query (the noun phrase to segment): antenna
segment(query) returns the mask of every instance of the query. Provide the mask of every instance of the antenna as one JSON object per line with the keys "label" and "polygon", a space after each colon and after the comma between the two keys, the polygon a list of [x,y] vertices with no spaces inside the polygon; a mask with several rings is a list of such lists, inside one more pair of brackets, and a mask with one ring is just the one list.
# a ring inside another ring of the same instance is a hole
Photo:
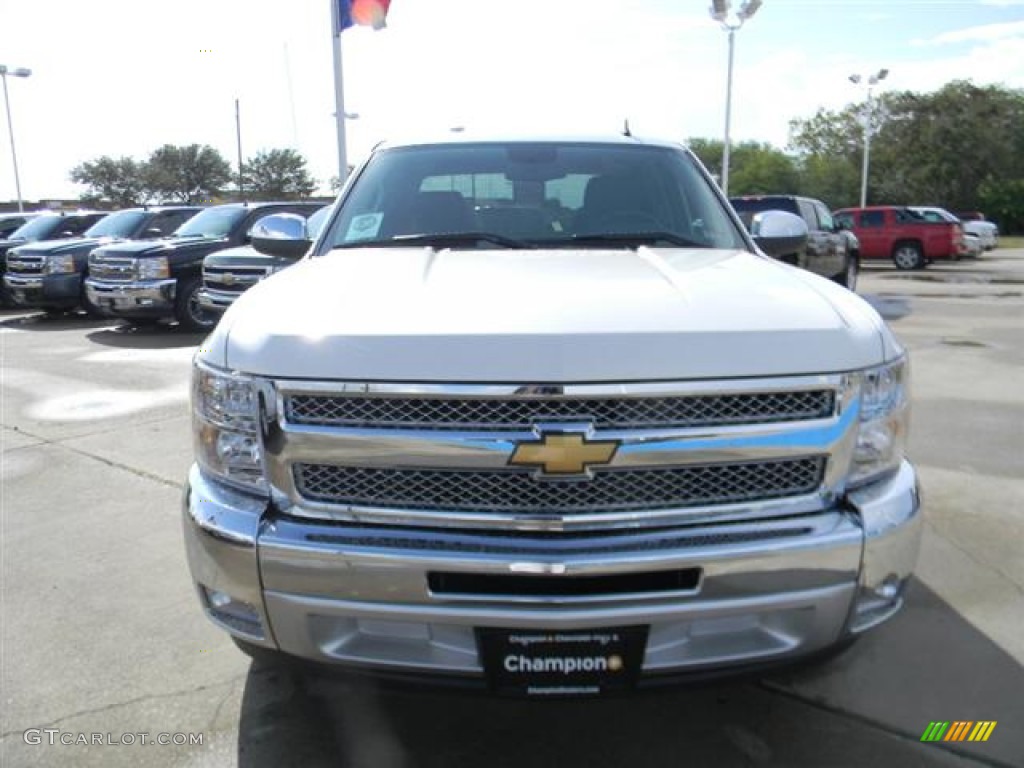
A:
{"label": "antenna", "polygon": [[623,135],[627,137],[632,137],[632,134],[630,130],[628,118],[624,119],[623,131]]}

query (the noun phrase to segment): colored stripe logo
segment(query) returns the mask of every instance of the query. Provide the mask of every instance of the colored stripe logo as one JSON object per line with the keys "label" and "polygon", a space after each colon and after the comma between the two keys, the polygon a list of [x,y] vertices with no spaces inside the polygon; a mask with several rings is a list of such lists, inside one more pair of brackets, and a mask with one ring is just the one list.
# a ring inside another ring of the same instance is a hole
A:
{"label": "colored stripe logo", "polygon": [[997,725],[997,721],[934,721],[929,723],[920,740],[924,742],[935,742],[939,741],[952,742],[983,742],[988,740]]}

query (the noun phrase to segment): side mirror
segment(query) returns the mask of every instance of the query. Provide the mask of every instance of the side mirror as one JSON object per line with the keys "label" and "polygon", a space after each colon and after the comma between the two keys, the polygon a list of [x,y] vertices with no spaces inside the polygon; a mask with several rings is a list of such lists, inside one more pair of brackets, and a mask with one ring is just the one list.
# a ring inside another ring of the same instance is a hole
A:
{"label": "side mirror", "polygon": [[279,213],[266,216],[258,220],[248,233],[251,244],[258,252],[272,256],[299,260],[309,249],[313,241],[308,235],[305,218],[296,214],[288,213]]}
{"label": "side mirror", "polygon": [[806,247],[808,239],[808,228],[803,219],[795,214],[779,210],[759,212],[753,216],[750,227],[750,232],[757,246],[768,255],[776,258],[797,252]]}

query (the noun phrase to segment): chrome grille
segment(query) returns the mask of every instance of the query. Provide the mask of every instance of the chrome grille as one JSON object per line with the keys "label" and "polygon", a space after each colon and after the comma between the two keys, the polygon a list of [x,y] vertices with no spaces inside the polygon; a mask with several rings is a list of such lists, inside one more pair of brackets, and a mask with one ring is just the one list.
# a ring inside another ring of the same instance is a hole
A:
{"label": "chrome grille", "polygon": [[128,257],[91,256],[89,262],[89,275],[97,279],[117,281],[131,281],[135,279],[136,269],[136,259]]}
{"label": "chrome grille", "polygon": [[835,406],[835,392],[829,388],[803,391],[766,392],[655,397],[533,397],[526,395],[508,399],[405,397],[382,396],[293,394],[285,398],[285,419],[294,424],[344,427],[508,430],[529,430],[540,421],[584,421],[592,423],[596,429],[670,428],[800,421],[832,417]]}
{"label": "chrome grille", "polygon": [[305,463],[293,464],[294,481],[299,494],[310,500],[350,506],[383,507],[398,510],[441,510],[482,513],[555,514],[579,514],[716,505],[788,497],[815,492],[823,481],[826,458],[821,456],[748,462],[646,469],[597,470],[590,480],[537,479],[530,471],[368,468]]}
{"label": "chrome grille", "polygon": [[203,268],[203,283],[210,289],[224,292],[241,293],[267,276],[271,273],[271,269],[266,267],[235,267],[212,266]]}
{"label": "chrome grille", "polygon": [[43,273],[44,261],[43,257],[20,256],[14,256],[8,255],[6,261],[8,273],[36,275]]}

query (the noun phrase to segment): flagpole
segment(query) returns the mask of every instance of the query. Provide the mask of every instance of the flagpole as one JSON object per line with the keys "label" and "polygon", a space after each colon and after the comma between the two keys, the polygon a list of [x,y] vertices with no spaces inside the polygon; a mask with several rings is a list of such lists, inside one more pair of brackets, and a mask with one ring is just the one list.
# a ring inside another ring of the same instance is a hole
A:
{"label": "flagpole", "polygon": [[339,181],[343,186],[348,174],[348,164],[347,160],[343,77],[341,39],[341,24],[339,4],[339,0],[327,0],[330,2],[332,19],[332,45],[334,68],[335,98],[336,104],[335,114],[338,154]]}

